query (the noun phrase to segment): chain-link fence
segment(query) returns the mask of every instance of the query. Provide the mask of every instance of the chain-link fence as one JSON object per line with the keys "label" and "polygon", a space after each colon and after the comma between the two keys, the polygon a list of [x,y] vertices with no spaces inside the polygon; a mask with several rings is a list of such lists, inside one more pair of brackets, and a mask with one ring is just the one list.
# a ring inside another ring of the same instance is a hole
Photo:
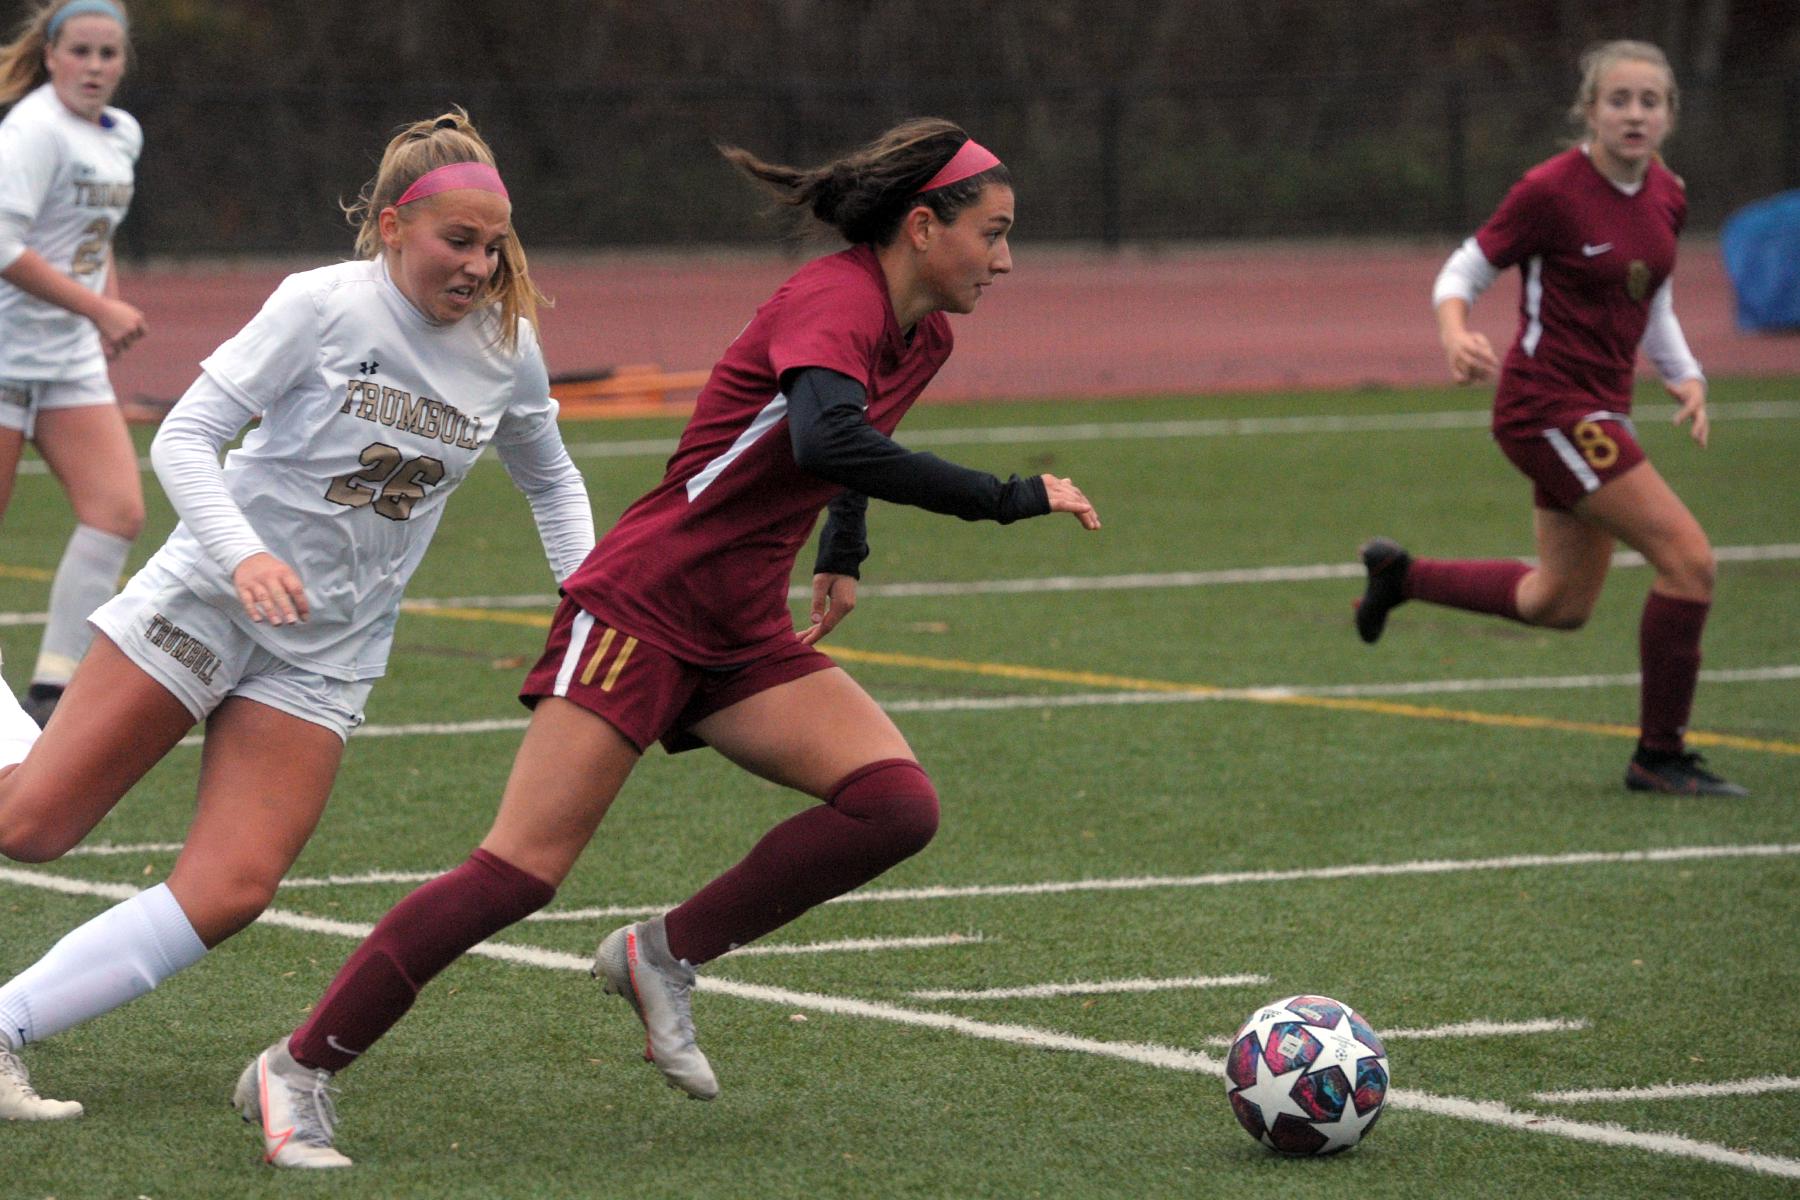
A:
{"label": "chain-link fence", "polygon": [[[955,118],[1005,157],[1018,185],[1021,237],[1113,243],[1162,240],[1460,234],[1474,228],[1523,170],[1568,143],[1563,97],[1528,89],[1396,75],[1388,82],[1320,77],[1268,90],[1201,85],[943,85],[918,82],[724,82],[678,79],[619,88],[478,83],[459,87],[381,86],[377,80],[300,89],[143,85],[120,97],[147,130],[138,191],[120,246],[128,257],[341,251],[349,244],[337,203],[356,195],[395,126],[462,103],[494,146],[514,195],[520,231],[531,247],[591,248],[769,241],[763,199],[713,151],[714,141],[734,142],[774,160],[810,164],[853,146],[902,117],[928,113]],[[1684,91],[1681,124],[1665,148],[1670,164],[1688,181],[1692,229],[1711,230],[1741,204],[1800,183],[1800,77],[1763,76]]]}

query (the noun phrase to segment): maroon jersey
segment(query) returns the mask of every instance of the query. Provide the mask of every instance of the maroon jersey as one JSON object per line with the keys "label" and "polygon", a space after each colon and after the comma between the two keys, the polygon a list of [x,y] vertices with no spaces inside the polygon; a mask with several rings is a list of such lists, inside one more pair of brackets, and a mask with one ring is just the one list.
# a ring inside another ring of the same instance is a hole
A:
{"label": "maroon jersey", "polygon": [[796,635],[786,596],[793,564],[822,509],[842,488],[805,472],[795,464],[780,381],[783,373],[806,367],[824,367],[854,379],[865,387],[869,423],[888,436],[950,354],[953,336],[942,312],[927,315],[906,338],[898,327],[881,268],[872,248],[859,246],[808,263],[763,304],[713,369],[658,487],[633,503],[563,586],[564,593],[602,621],[703,668],[746,664]]}
{"label": "maroon jersey", "polygon": [[1531,169],[1509,192],[1495,213],[1475,235],[1483,255],[1496,267],[1520,266],[1523,277],[1518,336],[1505,360],[1495,400],[1494,427],[1497,432],[1526,433],[1602,411],[1629,413],[1636,353],[1647,323],[1651,298],[1674,269],[1677,237],[1687,217],[1683,183],[1658,161],[1652,163],[1641,188],[1629,196],[1599,172],[1581,147],[1574,147]]}

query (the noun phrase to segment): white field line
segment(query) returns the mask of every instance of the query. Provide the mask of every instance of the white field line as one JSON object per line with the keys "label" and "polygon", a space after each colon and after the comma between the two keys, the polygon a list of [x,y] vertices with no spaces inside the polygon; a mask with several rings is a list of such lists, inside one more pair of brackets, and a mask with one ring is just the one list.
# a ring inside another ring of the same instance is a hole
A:
{"label": "white field line", "polygon": [[[1243,700],[1266,700],[1285,696],[1382,697],[1638,686],[1638,674],[1587,675],[1415,681],[1384,684],[1322,685],[1272,685],[1177,692],[1111,691],[1095,693],[1026,694],[878,701],[889,714],[918,714],[1202,703]],[[353,738],[419,737],[522,732],[529,724],[528,716],[460,722],[425,722],[388,725],[366,724],[353,731]],[[1710,684],[1749,683],[1800,679],[1800,664],[1755,668],[1702,670],[1699,681]],[[189,734],[178,745],[191,748],[204,744],[202,734]]]}
{"label": "white field line", "polygon": [[[1384,1029],[1378,1032],[1384,1041],[1521,1036],[1555,1032],[1572,1032],[1588,1028],[1590,1023],[1585,1019],[1546,1018],[1534,1020],[1509,1022],[1470,1021],[1420,1028]],[[1219,1035],[1206,1038],[1205,1045],[1227,1049],[1233,1042],[1230,1036]]]}
{"label": "white field line", "polygon": [[[1404,413],[1090,423],[907,430],[899,439],[908,446],[1011,444],[1339,433],[1377,433],[1461,429],[1484,430],[1491,424],[1491,412],[1485,408]],[[615,458],[666,457],[677,447],[674,437],[624,440],[571,442],[566,445],[573,458]],[[1788,420],[1800,415],[1800,402],[1776,400],[1709,404],[1709,417],[1714,422],[1740,420]],[[1671,405],[1637,405],[1634,414],[1641,422],[1669,419],[1675,411]],[[16,473],[29,476],[48,474],[46,463],[35,457],[19,462]],[[140,473],[152,470],[148,457],[137,460]],[[493,464],[498,458],[485,455],[476,465]]]}
{"label": "white field line", "polygon": [[[942,581],[860,585],[858,597],[911,598],[1001,594],[1027,594],[1259,584],[1361,578],[1365,570],[1359,563],[1350,562],[1098,576],[1061,576],[952,582]],[[402,601],[402,611],[425,613],[441,609],[554,610],[559,600],[551,594],[509,594],[419,598]],[[1800,543],[1715,547],[1715,558],[1722,562],[1787,561],[1800,558]],[[0,612],[0,628],[44,625],[46,612]],[[1615,551],[1613,567],[1634,568],[1646,565],[1642,556],[1634,551]],[[790,601],[810,598],[810,588],[794,585],[789,592]],[[1522,557],[1520,561],[1532,563],[1534,558]]]}
{"label": "white field line", "polygon": [[973,885],[859,890],[838,898],[830,903],[891,902],[989,896],[1019,896],[1221,886],[1298,881],[1446,874],[1480,871],[1648,863],[1667,863],[1720,859],[1800,856],[1800,843],[1680,847],[1618,852],[1575,852],[1553,855],[1517,855],[1483,859],[1433,860],[1191,875],[1057,881],[1006,885]]}
{"label": "white field line", "polygon": [[1680,1099],[1727,1096],[1749,1096],[1775,1092],[1800,1090],[1800,1078],[1784,1076],[1763,1076],[1728,1082],[1678,1084],[1638,1087],[1536,1092],[1532,1098],[1544,1103],[1570,1103]]}
{"label": "white field line", "polygon": [[814,954],[848,952],[872,952],[901,949],[922,949],[983,944],[989,939],[976,932],[933,936],[919,936],[880,938],[857,938],[805,943],[767,943],[741,947],[730,952],[732,957],[765,956],[794,956]]}
{"label": "white field line", "polygon": [[[1029,1026],[976,1021],[948,1014],[914,1010],[895,1005],[797,991],[704,976],[696,982],[699,990],[796,1009],[888,1022],[1025,1047],[1080,1053],[1159,1068],[1223,1076],[1223,1064],[1204,1052],[1146,1043],[1122,1043],[1075,1037]],[[1642,1133],[1611,1124],[1587,1123],[1511,1109],[1502,1103],[1441,1096],[1411,1089],[1393,1089],[1386,1100],[1392,1106],[1538,1134],[1698,1160],[1781,1177],[1800,1178],[1800,1160],[1744,1152],[1670,1133]],[[488,942],[472,948],[470,954],[518,964],[556,970],[589,971],[592,963],[587,957],[534,947]],[[124,899],[138,891],[128,885],[89,883],[0,867],[0,880],[72,894]],[[258,918],[262,924],[359,940],[367,936],[373,925],[331,920],[271,909]]]}
{"label": "white field line", "polygon": [[419,883],[434,879],[445,873],[448,868],[436,871],[373,871],[354,874],[331,874],[320,877],[296,877],[282,880],[279,886],[284,889],[304,889],[399,883]]}
{"label": "white field line", "polygon": [[[1331,433],[1377,433],[1457,429],[1486,430],[1492,421],[1487,408],[1404,413],[1090,423],[907,430],[898,436],[908,446],[976,445],[1253,436]],[[642,439],[629,441],[571,443],[568,448],[575,458],[665,457],[675,448],[675,439]],[[1800,403],[1789,401],[1759,401],[1708,405],[1712,420],[1784,420],[1800,416]],[[1675,413],[1669,405],[1638,406],[1635,415],[1643,421],[1666,420]]]}
{"label": "white field line", "polygon": [[[1436,860],[1348,865],[1284,870],[1037,882],[1028,884],[941,886],[913,888],[863,888],[827,902],[833,904],[918,901],[978,897],[999,897],[1226,886],[1245,884],[1459,873],[1464,872],[1640,863],[1664,863],[1716,859],[1781,857],[1800,855],[1800,843],[1727,846],[1699,846],[1611,852],[1575,852],[1556,855],[1521,855],[1484,859]],[[664,912],[674,905],[572,909],[536,914],[542,920],[574,921]]]}
{"label": "white field line", "polygon": [[910,998],[928,1000],[968,1000],[1031,999],[1075,996],[1146,993],[1170,990],[1183,990],[1269,984],[1272,978],[1259,974],[1241,974],[1224,976],[1195,976],[1161,979],[1140,979],[1052,984],[972,990],[932,989],[915,990],[907,993]]}
{"label": "white field line", "polygon": [[[1518,855],[1479,859],[1423,860],[1177,876],[1148,876],[1050,881],[1032,883],[861,889],[826,902],[832,904],[923,901],[980,897],[1004,897],[1230,886],[1248,884],[1449,874],[1485,871],[1633,864],[1660,864],[1710,860],[1800,856],[1800,843],[1655,848],[1641,851],[1575,852],[1552,855]],[[449,867],[434,871],[383,871],[283,880],[283,888],[309,888],[366,884],[421,882],[442,875]],[[621,905],[554,910],[533,914],[525,920],[565,922],[654,915],[674,906],[668,903],[652,905]],[[13,868],[0,868],[0,881],[25,882],[28,887],[59,876]],[[177,851],[179,844],[161,843],[118,848],[120,852]]]}
{"label": "white field line", "polygon": [[1612,1123],[1578,1122],[1551,1115],[1513,1109],[1498,1101],[1481,1101],[1396,1089],[1388,1094],[1388,1104],[1403,1108],[1542,1135],[1549,1135],[1597,1145],[1640,1150],[1675,1157],[1688,1158],[1776,1177],[1800,1179],[1800,1160],[1756,1153],[1696,1140],[1677,1133],[1634,1131]]}
{"label": "white field line", "polygon": [[[1024,594],[1302,582],[1363,577],[1364,569],[1360,563],[1347,562],[1098,576],[1062,576],[953,582],[933,581],[859,585],[858,597],[910,598],[999,594]],[[403,602],[403,611],[426,612],[436,609],[554,610],[559,599],[547,593],[423,598]],[[1800,558],[1800,543],[1715,547],[1715,559],[1726,562],[1785,561]],[[1636,551],[1616,551],[1611,565],[1618,568],[1638,568],[1646,562]],[[44,614],[0,614],[0,624],[25,624],[28,616],[41,623]],[[794,586],[789,590],[789,600],[810,599],[810,587]],[[1536,562],[1527,556],[1519,561]]]}
{"label": "white field line", "polygon": [[184,843],[172,842],[133,844],[101,843],[79,845],[65,852],[64,857],[101,856],[128,856],[132,855],[174,853],[182,849]]}

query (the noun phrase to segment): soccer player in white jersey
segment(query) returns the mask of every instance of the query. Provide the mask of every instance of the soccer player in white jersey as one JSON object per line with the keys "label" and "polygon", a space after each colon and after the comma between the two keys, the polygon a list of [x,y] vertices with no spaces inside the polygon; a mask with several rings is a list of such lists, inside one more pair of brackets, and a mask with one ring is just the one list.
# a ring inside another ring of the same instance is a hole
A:
{"label": "soccer player in white jersey", "polygon": [[77,522],[53,579],[47,621],[25,706],[40,725],[49,717],[91,639],[86,618],[114,594],[145,513],[135,451],[107,376],[106,362],[144,336],[146,323],[139,310],[119,298],[111,241],[130,204],[142,136],[136,120],[108,104],[124,75],[127,56],[127,15],[115,0],[54,0],[37,8],[12,42],[0,49],[0,105],[13,105],[0,125],[0,513],[7,507],[25,440],[31,439],[70,499]]}
{"label": "soccer player in white jersey", "polygon": [[[170,877],[74,930],[0,990],[0,1117],[49,1119],[79,1115],[79,1104],[44,1099],[31,1089],[17,1054],[23,1047],[134,1000],[258,917],[312,832],[373,681],[384,673],[404,586],[424,554],[448,498],[490,441],[529,502],[555,578],[567,578],[595,543],[585,484],[562,443],[535,327],[537,294],[512,227],[510,203],[489,149],[460,110],[400,131],[351,215],[360,225],[357,260],[289,276],[250,323],[203,362],[201,375],[163,422],[150,457],[181,521],[164,546],[93,619],[97,635],[52,723],[42,731],[0,690],[0,761],[19,765],[0,769],[0,853],[25,862],[51,861],[79,843],[141,776],[204,718],[207,728],[196,815]],[[332,1120],[324,1096],[304,1113],[264,1112],[253,1095],[244,1109],[273,1128]],[[218,453],[257,417],[261,422],[220,465]]]}

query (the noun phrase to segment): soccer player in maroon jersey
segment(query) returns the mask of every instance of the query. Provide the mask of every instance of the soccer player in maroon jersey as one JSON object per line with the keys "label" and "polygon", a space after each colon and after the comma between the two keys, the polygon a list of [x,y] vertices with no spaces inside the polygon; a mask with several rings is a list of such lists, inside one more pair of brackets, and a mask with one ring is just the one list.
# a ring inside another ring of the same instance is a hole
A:
{"label": "soccer player in maroon jersey", "polygon": [[[763,304],[715,366],[659,485],[632,505],[568,581],[544,654],[521,691],[533,714],[491,830],[466,863],[414,892],[386,915],[340,971],[306,1022],[246,1068],[300,1108],[406,1013],[423,984],[472,946],[550,902],[641,755],[658,740],[673,752],[705,744],[749,771],[821,801],[770,830],[743,860],[664,915],[617,929],[600,943],[593,973],[634,1007],[647,1032],[646,1054],[672,1085],[701,1100],[716,1096],[719,1084],[696,1042],[689,1000],[697,968],[868,881],[922,848],[937,829],[938,795],[905,739],[883,710],[815,645],[854,605],[867,497],[1001,523],[1061,511],[1098,530],[1096,510],[1070,480],[1048,475],[1003,480],[894,443],[893,429],[952,351],[948,312],[971,313],[986,288],[1011,268],[1012,186],[1002,163],[951,122],[922,118],[901,124],[852,154],[809,171],[766,163],[735,147],[722,151],[738,168],[845,236],[851,248],[808,263]],[[791,569],[821,510],[828,510],[815,568],[810,625],[796,633],[786,600]],[[329,1121],[313,1123],[312,1136],[331,1141]]]}
{"label": "soccer player in maroon jersey", "polygon": [[[1608,572],[1616,538],[1643,554],[1655,573],[1640,625],[1640,738],[1624,778],[1631,791],[1743,797],[1747,791],[1714,775],[1683,742],[1699,669],[1701,633],[1712,600],[1714,555],[1700,524],[1644,455],[1629,419],[1635,358],[1640,343],[1678,404],[1675,418],[1703,448],[1709,435],[1705,380],[1674,315],[1669,284],[1687,208],[1683,185],[1657,154],[1676,116],[1677,90],[1664,53],[1649,43],[1615,40],[1588,50],[1571,118],[1587,130],[1584,141],[1526,172],[1489,220],[1449,258],[1433,289],[1439,332],[1453,379],[1464,384],[1499,374],[1492,431],[1504,454],[1533,482],[1538,566],[1511,560],[1444,560],[1413,557],[1389,539],[1372,539],[1361,551],[1369,579],[1355,617],[1363,641],[1379,640],[1391,609],[1412,598],[1556,629],[1579,629],[1592,613]],[[1468,308],[1501,270],[1516,264],[1523,275],[1518,336],[1503,365],[1484,336],[1467,328]]]}

